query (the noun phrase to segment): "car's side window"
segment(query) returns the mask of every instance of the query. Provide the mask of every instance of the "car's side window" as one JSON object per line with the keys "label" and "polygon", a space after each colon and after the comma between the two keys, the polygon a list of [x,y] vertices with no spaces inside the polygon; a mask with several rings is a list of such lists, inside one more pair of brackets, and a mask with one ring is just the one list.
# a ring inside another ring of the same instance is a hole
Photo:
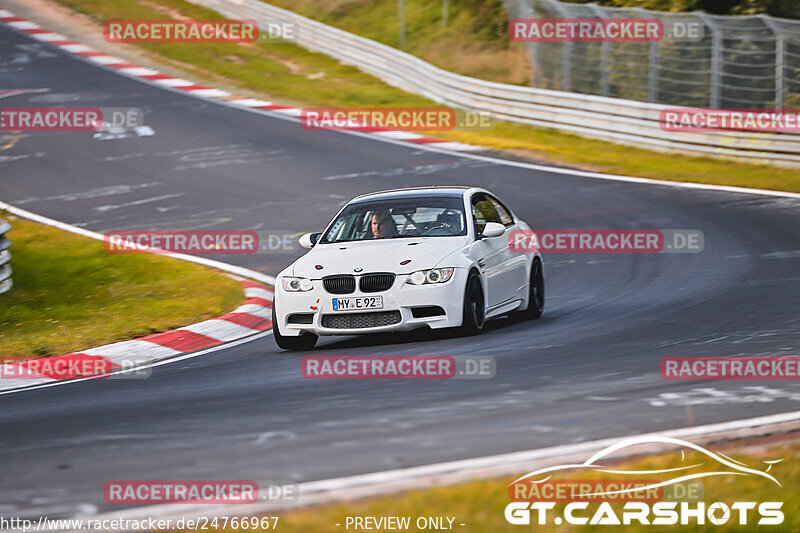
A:
{"label": "car's side window", "polygon": [[493,222],[502,223],[500,217],[491,201],[487,197],[485,194],[477,194],[472,197],[472,208],[475,221],[475,226],[476,236],[482,233],[487,222]]}
{"label": "car's side window", "polygon": [[489,196],[488,198],[494,207],[499,217],[499,221],[506,227],[510,226],[514,224],[513,218],[508,210],[500,201],[493,197]]}

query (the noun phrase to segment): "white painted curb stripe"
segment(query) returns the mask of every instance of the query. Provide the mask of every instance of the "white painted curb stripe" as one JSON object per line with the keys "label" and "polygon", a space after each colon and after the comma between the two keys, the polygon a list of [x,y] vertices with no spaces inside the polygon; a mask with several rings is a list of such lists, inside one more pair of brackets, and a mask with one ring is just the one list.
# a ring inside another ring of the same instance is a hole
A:
{"label": "white painted curb stripe", "polygon": [[274,293],[268,290],[255,287],[249,287],[245,289],[245,297],[252,297],[263,298],[268,300],[272,300]]}
{"label": "white painted curb stripe", "polygon": [[273,105],[272,102],[256,99],[235,99],[228,102],[247,107],[257,107],[262,106],[264,107]]}
{"label": "white painted curb stripe", "polygon": [[190,91],[193,95],[214,98],[232,96],[229,92],[217,89],[210,88],[208,89],[197,89]]}
{"label": "white painted curb stripe", "polygon": [[246,304],[239,307],[231,313],[240,313],[254,315],[260,317],[260,318],[271,319],[271,309],[253,304]]}
{"label": "white painted curb stripe", "polygon": [[127,62],[120,58],[108,55],[102,56],[95,56],[87,58],[91,61],[105,65],[124,63]]}
{"label": "white painted curb stripe", "polygon": [[6,23],[14,28],[22,30],[29,29],[37,29],[41,27],[33,22],[27,21],[11,21]]}
{"label": "white painted curb stripe", "polygon": [[179,78],[167,78],[163,79],[153,80],[153,83],[170,87],[178,87],[185,86],[198,85],[194,82]]}
{"label": "white painted curb stripe", "polygon": [[59,47],[66,51],[73,53],[86,52],[90,52],[95,50],[88,46],[81,44],[67,44],[65,45],[60,45]]}
{"label": "white painted curb stripe", "polygon": [[185,330],[210,337],[225,342],[237,339],[257,333],[259,331],[224,320],[212,319],[207,321],[202,322],[183,327],[181,330]]}
{"label": "white painted curb stripe", "polygon": [[70,40],[66,36],[56,33],[40,33],[38,34],[31,34],[30,36],[37,39],[45,41],[63,41]]}

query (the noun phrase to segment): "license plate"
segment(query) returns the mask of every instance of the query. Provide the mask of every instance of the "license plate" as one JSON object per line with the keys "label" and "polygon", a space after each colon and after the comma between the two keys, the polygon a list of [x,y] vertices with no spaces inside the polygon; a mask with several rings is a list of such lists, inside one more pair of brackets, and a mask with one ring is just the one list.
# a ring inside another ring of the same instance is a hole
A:
{"label": "license plate", "polygon": [[377,296],[375,297],[362,297],[340,298],[333,298],[332,301],[334,311],[343,311],[367,309],[383,309],[383,301],[382,296]]}

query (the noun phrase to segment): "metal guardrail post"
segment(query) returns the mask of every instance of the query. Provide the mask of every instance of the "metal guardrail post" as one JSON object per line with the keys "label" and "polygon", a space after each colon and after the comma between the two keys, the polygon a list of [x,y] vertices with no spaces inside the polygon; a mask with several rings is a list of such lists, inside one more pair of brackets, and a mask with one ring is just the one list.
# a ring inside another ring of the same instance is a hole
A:
{"label": "metal guardrail post", "polygon": [[[562,70],[562,85],[561,90],[569,92],[571,89],[571,77],[572,51],[573,47],[571,41],[564,42]],[[559,13],[562,18],[571,18],[571,14],[566,10],[568,9],[559,2],[555,1],[550,3]]]}
{"label": "metal guardrail post", "polygon": [[[659,41],[654,41],[650,43],[649,52],[648,79],[648,101],[654,103],[658,101],[658,72],[659,50]],[[642,8],[635,8],[637,13],[644,18],[648,18],[649,15],[648,11]]]}
{"label": "metal guardrail post", "polygon": [[696,12],[697,15],[711,31],[712,36],[711,72],[709,108],[719,108],[721,100],[721,91],[722,47],[723,45],[721,31],[716,23],[704,12]]}
{"label": "metal guardrail post", "polygon": [[[531,85],[536,86],[540,83],[539,64],[539,50],[538,43],[534,42],[526,43],[526,44],[530,54],[531,66]],[[517,12],[520,18],[537,18],[534,1],[529,4],[528,5],[527,0],[517,0]],[[509,14],[511,11],[509,8]]]}
{"label": "metal guardrail post", "polygon": [[[601,75],[600,94],[603,96],[608,96],[610,91],[609,86],[609,73],[610,41],[606,40],[602,42],[601,53],[601,64],[600,69]],[[606,18],[604,13],[598,5],[592,3],[588,5],[596,15],[598,19],[602,19]]]}
{"label": "metal guardrail post", "polygon": [[783,109],[784,105],[784,67],[785,45],[784,36],[769,15],[764,14],[760,14],[759,17],[775,36],[775,47],[776,57],[775,63],[776,67],[775,74],[775,89],[776,93],[775,98],[775,105],[776,109]]}
{"label": "metal guardrail post", "polygon": [[5,237],[5,233],[11,228],[10,224],[0,218],[0,294],[8,291],[12,286],[12,281],[11,279],[12,271],[10,263],[11,255],[10,251],[8,249],[11,243],[12,242]]}

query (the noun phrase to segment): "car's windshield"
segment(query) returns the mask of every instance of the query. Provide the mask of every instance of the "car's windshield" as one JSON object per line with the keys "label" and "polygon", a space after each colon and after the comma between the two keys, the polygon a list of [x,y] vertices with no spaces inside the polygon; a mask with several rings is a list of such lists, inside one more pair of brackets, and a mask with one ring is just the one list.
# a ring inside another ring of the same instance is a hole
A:
{"label": "car's windshield", "polygon": [[325,243],[379,239],[413,237],[432,237],[466,235],[466,225],[462,199],[457,197],[420,196],[422,197],[407,197],[389,200],[363,201],[348,205],[330,226],[323,236],[320,242]]}

